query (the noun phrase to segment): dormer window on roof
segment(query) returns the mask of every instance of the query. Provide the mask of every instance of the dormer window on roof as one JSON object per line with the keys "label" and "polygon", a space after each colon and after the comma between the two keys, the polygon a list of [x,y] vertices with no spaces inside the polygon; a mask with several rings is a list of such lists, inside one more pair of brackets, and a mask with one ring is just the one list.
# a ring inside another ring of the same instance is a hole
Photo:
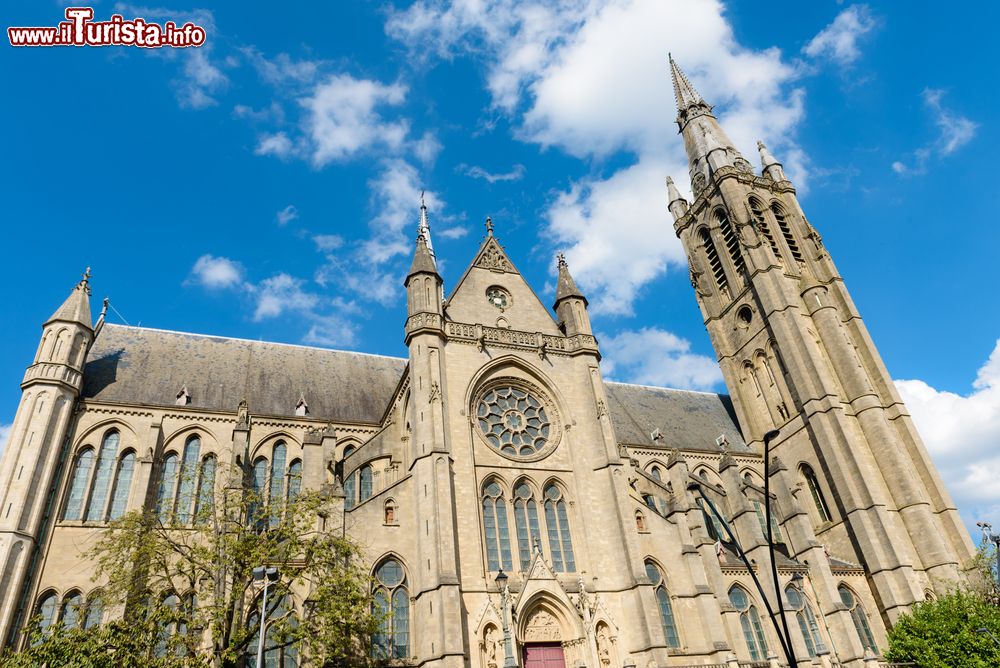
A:
{"label": "dormer window on roof", "polygon": [[192,398],[185,385],[177,394],[176,397],[175,404],[179,406],[185,406],[190,404]]}
{"label": "dormer window on roof", "polygon": [[303,395],[301,395],[295,407],[295,416],[305,416],[309,414],[309,410],[308,405]]}

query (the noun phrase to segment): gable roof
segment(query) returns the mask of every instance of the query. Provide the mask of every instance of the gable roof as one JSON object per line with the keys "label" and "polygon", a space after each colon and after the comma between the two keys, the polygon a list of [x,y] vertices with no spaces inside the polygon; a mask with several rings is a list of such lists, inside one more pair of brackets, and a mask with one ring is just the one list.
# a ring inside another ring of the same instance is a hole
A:
{"label": "gable roof", "polygon": [[185,386],[192,397],[188,407],[235,413],[240,400],[246,397],[251,414],[293,416],[300,394],[307,400],[311,418],[353,423],[379,424],[408,362],[404,359],[318,348],[176,332],[110,324],[105,326],[89,353],[84,372],[83,398],[104,402],[156,406],[173,406],[178,391]]}
{"label": "gable roof", "polygon": [[[188,407],[235,413],[240,400],[246,397],[251,414],[293,417],[300,394],[307,400],[311,419],[352,423],[379,424],[407,367],[407,359],[319,348],[107,324],[89,352],[84,371],[83,398],[101,402],[164,407],[174,406],[178,390],[185,386],[192,398]],[[720,452],[714,439],[725,433],[732,452],[750,452],[740,434],[728,395],[642,386],[605,381],[611,419],[619,442],[631,445]],[[654,443],[649,435],[658,427],[665,437],[662,447]]]}

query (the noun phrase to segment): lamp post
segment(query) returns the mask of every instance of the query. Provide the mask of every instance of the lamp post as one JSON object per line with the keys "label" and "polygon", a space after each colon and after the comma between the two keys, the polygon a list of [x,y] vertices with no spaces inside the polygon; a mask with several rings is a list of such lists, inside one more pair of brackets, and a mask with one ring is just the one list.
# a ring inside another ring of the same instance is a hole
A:
{"label": "lamp post", "polygon": [[782,594],[777,572],[772,527],[771,500],[769,486],[769,467],[770,463],[769,452],[770,443],[781,434],[777,428],[765,433],[763,437],[764,477],[764,496],[766,535],[768,551],[771,565],[771,570],[779,614],[784,632],[785,642],[784,646],[787,660],[793,668],[798,665],[795,657],[787,621],[785,614]]}
{"label": "lamp post", "polygon": [[267,567],[261,566],[253,569],[252,574],[254,581],[263,581],[264,585],[261,605],[256,667],[261,668],[263,664],[265,630],[266,610],[267,598],[269,583],[278,581],[279,575],[279,570],[275,567]]}
{"label": "lamp post", "polygon": [[505,656],[503,668],[517,668],[517,662],[513,653],[512,640],[510,627],[507,620],[508,606],[508,591],[507,586],[508,580],[508,576],[500,569],[495,579],[501,595],[501,615]]}

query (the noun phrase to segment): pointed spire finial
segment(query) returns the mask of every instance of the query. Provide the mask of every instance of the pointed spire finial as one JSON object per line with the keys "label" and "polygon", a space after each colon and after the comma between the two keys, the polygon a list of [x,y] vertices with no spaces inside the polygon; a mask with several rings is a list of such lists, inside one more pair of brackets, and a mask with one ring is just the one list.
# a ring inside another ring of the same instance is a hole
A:
{"label": "pointed spire finial", "polygon": [[77,289],[81,289],[85,291],[88,296],[92,293],[89,285],[89,281],[91,277],[91,268],[88,266],[82,276],[81,281],[77,285]]}
{"label": "pointed spire finial", "polygon": [[493,223],[491,217],[487,216],[485,223],[486,228],[488,236],[493,236],[494,231],[493,227]]}
{"label": "pointed spire finial", "polygon": [[690,82],[686,76],[673,59],[671,54],[668,54],[669,62],[671,69],[673,84],[678,111],[682,113],[690,107],[699,104],[706,105],[705,101]]}
{"label": "pointed spire finial", "polygon": [[425,198],[425,191],[421,190],[421,194],[420,213],[418,227],[418,237],[422,236],[432,257],[436,259],[431,238],[427,209]]}
{"label": "pointed spire finial", "polygon": [[557,265],[559,268],[568,267],[565,257],[564,253],[561,252],[557,254]]}

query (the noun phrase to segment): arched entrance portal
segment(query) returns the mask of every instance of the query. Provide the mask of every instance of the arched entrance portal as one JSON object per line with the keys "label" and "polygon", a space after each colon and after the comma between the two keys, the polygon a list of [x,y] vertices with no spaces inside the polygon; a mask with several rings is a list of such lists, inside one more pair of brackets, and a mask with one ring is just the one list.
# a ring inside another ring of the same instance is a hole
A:
{"label": "arched entrance portal", "polygon": [[527,617],[523,630],[522,656],[524,668],[566,668],[566,662],[562,642],[563,638],[560,624],[553,614],[542,607],[538,607]]}

